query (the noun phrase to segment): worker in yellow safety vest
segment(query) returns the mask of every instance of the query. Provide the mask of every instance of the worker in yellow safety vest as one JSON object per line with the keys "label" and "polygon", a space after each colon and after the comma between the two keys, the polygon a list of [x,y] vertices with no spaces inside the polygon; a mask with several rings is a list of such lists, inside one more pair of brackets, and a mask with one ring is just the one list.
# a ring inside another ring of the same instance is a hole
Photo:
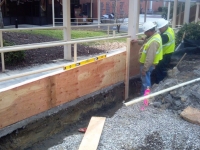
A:
{"label": "worker in yellow safety vest", "polygon": [[139,60],[141,64],[140,67],[140,75],[142,83],[141,94],[142,96],[144,93],[144,91],[148,88],[146,87],[151,87],[151,77],[150,79],[151,73],[160,60],[162,60],[163,55],[162,48],[162,41],[161,37],[156,31],[156,24],[155,24],[152,22],[145,22],[143,25],[143,30],[146,37],[143,41],[139,40],[133,40],[130,42],[138,42],[138,44],[143,44],[142,48],[140,50],[140,58]]}
{"label": "worker in yellow safety vest", "polygon": [[174,51],[175,47],[175,34],[173,29],[168,26],[169,22],[167,20],[163,19],[159,19],[156,23],[157,23],[157,28],[159,29],[162,40],[163,48],[163,58],[156,67],[155,70],[156,79],[155,81],[157,84],[165,78],[167,74],[167,70],[169,63],[170,65],[171,56]]}

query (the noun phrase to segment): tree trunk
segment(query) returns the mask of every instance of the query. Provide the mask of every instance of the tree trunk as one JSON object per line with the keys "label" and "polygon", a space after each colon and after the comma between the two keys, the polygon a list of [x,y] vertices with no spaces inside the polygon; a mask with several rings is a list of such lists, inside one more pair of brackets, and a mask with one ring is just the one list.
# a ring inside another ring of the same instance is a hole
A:
{"label": "tree trunk", "polygon": [[117,25],[117,31],[119,34],[120,30],[120,25]]}

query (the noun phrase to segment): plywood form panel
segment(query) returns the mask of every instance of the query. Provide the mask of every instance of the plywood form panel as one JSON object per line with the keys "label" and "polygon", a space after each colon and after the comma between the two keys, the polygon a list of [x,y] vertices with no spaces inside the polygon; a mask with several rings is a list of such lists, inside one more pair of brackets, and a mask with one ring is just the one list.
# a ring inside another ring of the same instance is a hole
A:
{"label": "plywood form panel", "polygon": [[[114,66],[114,69],[116,73],[115,75],[115,79],[114,83],[116,83],[118,81],[124,81],[125,80],[126,68],[126,52],[122,53],[122,56],[118,57],[116,57],[114,58],[117,65]],[[120,68],[122,69],[119,69]]]}
{"label": "plywood form panel", "polygon": [[49,101],[51,98],[50,94],[48,91],[49,83],[50,83],[48,78],[47,78],[45,79],[44,79],[20,86],[16,88],[14,88],[8,91],[2,92],[0,94],[0,119],[1,117],[0,128],[1,128],[19,121],[32,116],[39,113],[49,109],[51,107],[49,103]]}
{"label": "plywood form panel", "polygon": [[141,46],[136,43],[131,43],[130,50],[130,77],[133,77],[139,75],[140,70],[139,72],[140,65],[139,60],[139,51],[141,47]]}
{"label": "plywood form panel", "polygon": [[73,100],[77,98],[101,89],[103,88],[124,80],[125,62],[126,52],[121,53],[93,63],[70,70],[35,81],[28,83],[23,85],[0,93],[0,116],[1,120],[0,124],[0,128],[7,126],[27,118],[38,114],[59,105]]}
{"label": "plywood form panel", "polygon": [[113,59],[106,60],[111,62],[107,63],[111,65],[110,66],[108,69],[106,66],[103,65],[105,64],[99,65],[99,72],[103,72],[103,76],[104,76],[103,80],[101,84],[102,87],[105,87],[113,84],[124,80],[125,76],[124,77],[125,64],[126,52],[122,52],[124,53],[121,53],[117,55],[119,57],[113,57]]}
{"label": "plywood form panel", "polygon": [[64,103],[69,102],[71,100],[75,99],[79,97],[77,92],[78,88],[77,86],[78,84],[78,75],[79,73],[77,68],[71,70],[65,71],[62,73],[58,74],[54,76],[55,80],[55,85],[53,89],[52,87],[52,91],[55,91],[56,93],[55,97],[56,101],[56,106],[57,106]]}
{"label": "plywood form panel", "polygon": [[[59,78],[57,83],[59,83],[57,89],[57,99],[59,102],[59,104],[63,103],[62,101],[66,102],[93,92],[118,82],[124,80],[124,75],[123,71],[125,67],[125,52],[120,54],[119,54],[90,64],[73,69],[77,76],[76,77],[72,74],[74,73],[69,73],[67,70],[66,74],[62,72],[62,76],[71,79],[66,82],[61,82],[62,77]],[[64,92],[62,92],[66,90],[68,91]],[[122,59],[122,61],[118,60]]]}

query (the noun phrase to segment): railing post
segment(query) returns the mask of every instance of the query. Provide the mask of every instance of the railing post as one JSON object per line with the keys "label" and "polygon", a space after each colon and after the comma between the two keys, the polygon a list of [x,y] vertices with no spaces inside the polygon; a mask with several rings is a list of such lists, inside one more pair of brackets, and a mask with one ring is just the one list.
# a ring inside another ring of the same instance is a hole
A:
{"label": "railing post", "polygon": [[176,22],[177,12],[177,8],[178,0],[174,0],[173,14],[172,27],[173,28],[177,27],[176,26]]}
{"label": "railing post", "polygon": [[196,3],[196,12],[195,19],[195,23],[197,23],[199,18],[199,7],[200,3],[198,3],[200,2]]}
{"label": "railing post", "polygon": [[55,27],[55,13],[54,0],[52,0],[52,17],[53,23],[53,27]]}
{"label": "railing post", "polygon": [[125,84],[125,100],[127,100],[129,95],[129,74],[130,60],[130,48],[131,38],[127,38],[127,42],[126,53],[126,69]]}
{"label": "railing post", "polygon": [[[1,55],[2,68],[2,72],[5,72],[5,63],[4,56],[4,52],[2,52]],[[2,48],[3,46],[3,40],[2,31],[0,31],[0,42]]]}
{"label": "railing post", "polygon": [[[70,11],[71,1],[69,0],[65,0],[61,1],[63,2],[63,26],[65,27],[63,31],[64,33],[64,41],[71,41],[71,22]],[[67,60],[72,60],[71,51],[71,44],[66,44],[68,45],[64,45],[64,59]]]}
{"label": "railing post", "polygon": [[109,36],[110,28],[109,24],[108,26],[107,31],[108,36]]}
{"label": "railing post", "polygon": [[101,5],[100,7],[101,3],[101,0],[98,0],[97,5],[98,3],[98,9],[97,7],[98,13],[98,28],[100,28],[100,26],[99,26],[101,21],[100,18],[100,11]]}
{"label": "railing post", "polygon": [[75,43],[74,46],[74,62],[77,62],[77,43]]}
{"label": "railing post", "polygon": [[183,24],[187,23],[188,24],[189,23],[190,9],[191,4],[191,0],[185,0],[185,4],[184,15],[184,20]]}
{"label": "railing post", "polygon": [[115,37],[116,33],[115,29],[114,31],[113,29],[113,37]]}

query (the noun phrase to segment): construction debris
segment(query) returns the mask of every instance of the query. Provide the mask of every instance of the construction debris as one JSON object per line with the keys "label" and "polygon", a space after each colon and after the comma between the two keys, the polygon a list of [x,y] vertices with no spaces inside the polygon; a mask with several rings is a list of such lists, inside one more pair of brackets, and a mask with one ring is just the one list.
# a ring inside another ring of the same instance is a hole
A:
{"label": "construction debris", "polygon": [[180,113],[181,117],[183,117],[184,120],[185,118],[185,120],[190,122],[196,124],[200,125],[200,110],[198,109],[193,108],[189,106],[190,107],[187,107],[182,113],[181,111],[181,115]]}

